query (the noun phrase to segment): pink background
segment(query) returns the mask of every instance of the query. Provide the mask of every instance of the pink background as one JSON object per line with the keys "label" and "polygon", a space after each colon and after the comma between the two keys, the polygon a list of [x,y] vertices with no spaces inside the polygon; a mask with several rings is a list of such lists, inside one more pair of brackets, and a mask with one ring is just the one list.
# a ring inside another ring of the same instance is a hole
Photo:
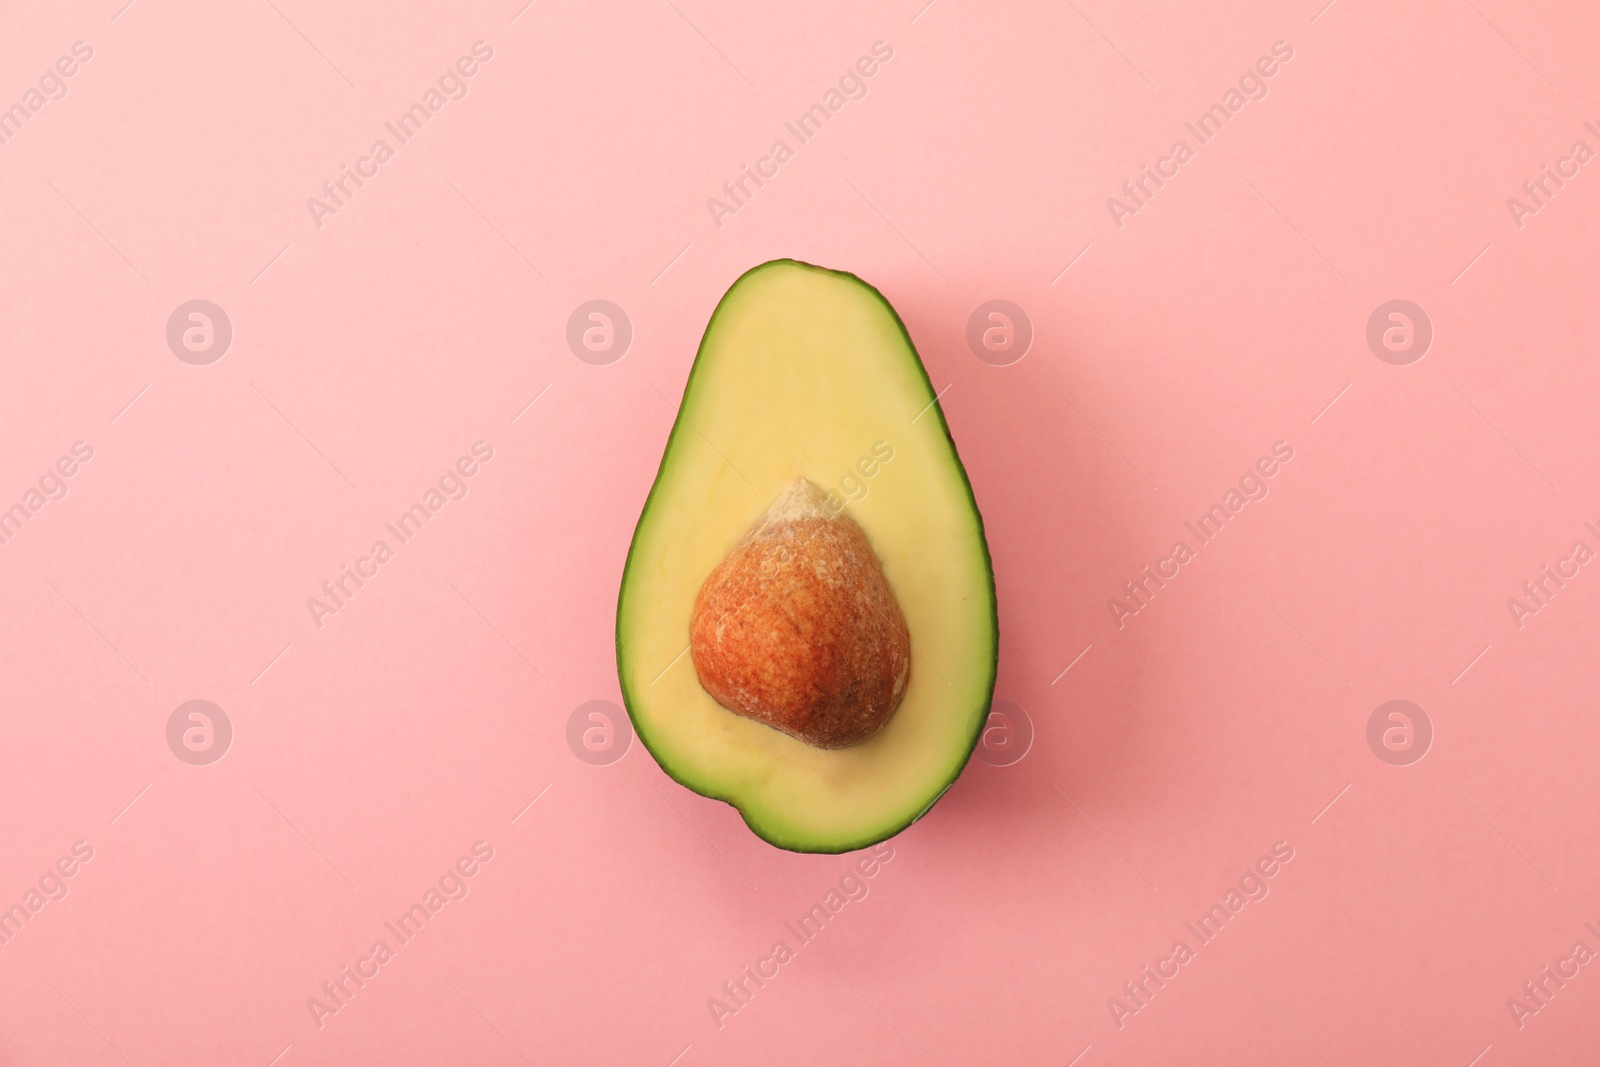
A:
{"label": "pink background", "polygon": [[[80,39],[94,55],[0,150],[0,508],[15,504],[80,439],[94,454],[0,551],[4,701],[0,906],[17,902],[80,840],[94,855],[0,951],[0,1062],[8,1064],[1082,1064],[1580,1064],[1600,1059],[1600,963],[1590,963],[1519,1027],[1506,1002],[1600,927],[1595,705],[1600,569],[1590,563],[1520,629],[1506,602],[1600,523],[1595,303],[1600,164],[1590,163],[1520,229],[1505,202],[1600,121],[1594,5],[1478,0],[987,5],[961,1],[771,6],[683,0],[316,4],[301,0],[67,0],[0,6],[0,105],[17,101]],[[1026,709],[1037,738],[1012,767],[974,762],[854,901],[719,1030],[706,1006],[844,874],[850,858],[783,854],[754,838],[732,810],[673,785],[637,743],[606,767],[578,760],[565,737],[575,707],[619,697],[612,644],[616,584],[705,319],[740,271],[780,255],[851,270],[879,286],[903,315],[942,399],[990,532],[1003,636],[997,695]],[[1280,439],[1295,456],[1210,545],[1120,630],[1106,603]],[[705,204],[880,39],[895,53],[829,125],[719,229]],[[479,39],[494,49],[466,88],[319,229],[305,205]],[[1294,51],[1253,101],[1119,229],[1105,204],[1280,39]],[[480,439],[495,457],[320,629],[305,604]],[[495,851],[453,901],[320,1028],[306,1005],[479,840]],[[1295,859],[1136,1014],[1115,1021],[1109,1005],[1278,841]],[[1018,303],[1036,334],[1020,363],[992,367],[966,346],[967,316],[990,298]],[[1422,306],[1436,336],[1419,363],[1382,363],[1364,340],[1372,310],[1397,297]],[[567,316],[591,298],[624,307],[635,337],[619,362],[591,366],[566,347]],[[1419,704],[1435,731],[1424,760],[1394,767],[1367,747],[1367,718],[1391,698]],[[192,767],[167,747],[167,719],[189,699],[215,701],[234,729],[224,759]],[[220,361],[191,366],[166,345],[168,316],[197,297],[222,306],[235,336]]]}

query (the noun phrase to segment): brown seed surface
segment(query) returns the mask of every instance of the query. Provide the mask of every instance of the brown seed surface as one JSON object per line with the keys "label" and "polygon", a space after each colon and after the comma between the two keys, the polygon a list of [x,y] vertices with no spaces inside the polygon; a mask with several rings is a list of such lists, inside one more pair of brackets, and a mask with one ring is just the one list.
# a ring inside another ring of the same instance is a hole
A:
{"label": "brown seed surface", "polygon": [[690,622],[690,648],[701,686],[724,708],[767,724],[818,748],[839,748],[862,742],[880,730],[900,704],[908,681],[910,644],[905,619],[864,532],[851,518],[831,512],[822,490],[805,478],[796,479],[705,581],[697,597]]}

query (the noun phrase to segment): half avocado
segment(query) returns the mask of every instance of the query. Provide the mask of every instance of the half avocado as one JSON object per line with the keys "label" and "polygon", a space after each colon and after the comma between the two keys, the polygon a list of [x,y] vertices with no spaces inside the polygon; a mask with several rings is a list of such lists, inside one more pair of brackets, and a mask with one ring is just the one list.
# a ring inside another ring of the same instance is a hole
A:
{"label": "half avocado", "polygon": [[[996,676],[998,632],[993,574],[980,514],[930,381],[898,314],[877,290],[854,275],[779,259],[745,272],[721,299],[705,331],[658,473],[636,529],[622,578],[617,617],[617,653],[622,694],[638,736],[668,775],[697,793],[733,804],[756,834],[779,848],[836,854],[869,846],[896,834],[927,811],[962,771],[986,722]],[[820,748],[719,705],[701,684],[689,652],[691,616],[702,584],[797,478],[808,479],[863,531],[902,610],[911,648],[909,674],[897,710],[870,739],[843,748]]]}

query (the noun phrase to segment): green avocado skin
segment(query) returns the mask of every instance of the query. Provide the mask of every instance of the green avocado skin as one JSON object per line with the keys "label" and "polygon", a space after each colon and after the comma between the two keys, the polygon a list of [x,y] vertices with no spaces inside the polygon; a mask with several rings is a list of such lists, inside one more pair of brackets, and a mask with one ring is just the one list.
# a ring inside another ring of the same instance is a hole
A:
{"label": "green avocado skin", "polygon": [[963,772],[987,724],[987,714],[975,718],[976,727],[966,743],[966,752],[949,779],[915,816],[867,834],[824,844],[786,840],[782,831],[763,826],[741,807],[737,799],[684,780],[655,749],[635,710],[636,698],[621,667],[624,650],[621,630],[623,599],[635,559],[639,533],[665,475],[672,444],[685,428],[684,403],[694,390],[712,325],[743,281],[762,272],[781,267],[797,267],[849,281],[871,293],[892,318],[932,400],[930,411],[951,448],[952,457],[978,526],[980,544],[990,592],[991,616],[989,622],[996,639],[983,690],[985,710],[992,702],[997,672],[1000,641],[997,594],[985,527],[972,487],[927,371],[899,314],[877,288],[852,273],[833,270],[789,258],[767,261],[748,270],[729,287],[707,322],[660,465],[632,538],[619,589],[615,638],[621,694],[637,736],[664,772],[678,784],[708,798],[722,801],[737,809],[751,831],[771,845],[793,852],[815,854],[839,854],[863,849],[893,837],[926,815]]}

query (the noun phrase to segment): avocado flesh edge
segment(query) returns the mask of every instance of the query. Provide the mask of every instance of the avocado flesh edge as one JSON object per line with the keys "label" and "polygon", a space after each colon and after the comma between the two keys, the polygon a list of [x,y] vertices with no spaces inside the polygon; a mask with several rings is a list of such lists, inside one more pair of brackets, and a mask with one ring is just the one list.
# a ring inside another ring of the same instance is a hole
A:
{"label": "avocado flesh edge", "polygon": [[[690,789],[735,806],[758,837],[793,851],[836,853],[858,849],[892,836],[923,815],[958,777],[982,732],[993,690],[999,645],[992,567],[980,515],[930,381],[900,318],[877,290],[853,275],[779,259],[756,267],[734,282],[711,316],[657,475],[630,547],[618,602],[617,649],[621,691],[637,734],[668,775]],[[825,753],[721,708],[700,688],[686,647],[689,608],[702,580],[797,473],[847,498],[864,491],[846,510],[866,530],[904,609],[914,645],[911,685],[900,708],[880,735],[860,746]]]}

